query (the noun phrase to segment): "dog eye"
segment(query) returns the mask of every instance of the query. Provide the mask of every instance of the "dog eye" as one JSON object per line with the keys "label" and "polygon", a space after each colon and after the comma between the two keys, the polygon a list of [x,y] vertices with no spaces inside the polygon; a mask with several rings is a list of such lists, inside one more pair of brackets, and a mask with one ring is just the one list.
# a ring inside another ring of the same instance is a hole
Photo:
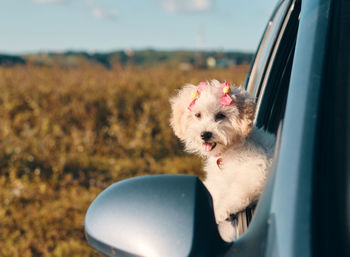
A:
{"label": "dog eye", "polygon": [[215,117],[215,121],[218,121],[224,119],[226,116],[222,113],[220,112],[216,114]]}
{"label": "dog eye", "polygon": [[201,116],[201,113],[197,113],[194,115],[198,118],[202,117]]}

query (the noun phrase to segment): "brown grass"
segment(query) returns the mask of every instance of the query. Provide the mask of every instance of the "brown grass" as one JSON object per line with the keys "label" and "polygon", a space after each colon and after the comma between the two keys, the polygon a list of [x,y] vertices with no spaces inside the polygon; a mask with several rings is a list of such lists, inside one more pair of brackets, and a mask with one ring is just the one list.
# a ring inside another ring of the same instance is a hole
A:
{"label": "brown grass", "polygon": [[188,82],[196,84],[200,81],[214,78],[242,85],[248,66],[233,67],[229,69],[181,71],[162,67],[139,69],[130,67],[107,70],[103,68],[87,66],[76,69],[66,69],[55,67],[18,66],[11,68],[0,68],[0,218],[0,256],[97,256],[85,241],[83,229],[84,215],[91,201],[108,185],[119,180],[134,176],[158,173],[187,173],[201,175],[201,163],[198,158],[185,154],[180,143],[175,137],[168,124],[170,111],[168,101],[169,97],[175,93],[177,88]]}

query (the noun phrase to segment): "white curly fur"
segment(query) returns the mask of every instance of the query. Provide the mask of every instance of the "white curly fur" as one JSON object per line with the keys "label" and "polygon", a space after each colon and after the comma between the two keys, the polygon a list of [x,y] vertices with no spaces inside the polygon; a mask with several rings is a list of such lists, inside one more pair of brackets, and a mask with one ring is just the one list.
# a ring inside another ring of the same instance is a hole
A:
{"label": "white curly fur", "polygon": [[[242,210],[258,199],[263,190],[271,163],[275,142],[275,136],[253,126],[255,107],[254,101],[247,92],[240,88],[231,86],[230,96],[234,101],[228,106],[220,105],[220,99],[223,94],[220,82],[212,80],[203,90],[190,111],[188,107],[192,100],[192,96],[198,87],[188,84],[179,91],[177,96],[170,99],[172,110],[171,125],[176,135],[185,145],[187,151],[201,155],[205,160],[206,178],[204,182],[212,196],[216,220],[219,225],[219,231],[225,241],[233,241],[233,231],[231,223],[226,221],[229,216]],[[202,132],[212,132],[212,137],[208,140],[203,140],[201,136]],[[225,117],[221,119],[214,119],[219,112]]]}

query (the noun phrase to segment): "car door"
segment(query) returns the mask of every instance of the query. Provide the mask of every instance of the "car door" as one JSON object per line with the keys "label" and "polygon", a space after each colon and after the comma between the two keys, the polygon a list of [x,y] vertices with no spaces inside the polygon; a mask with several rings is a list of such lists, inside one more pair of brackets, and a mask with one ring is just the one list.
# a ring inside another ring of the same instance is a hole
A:
{"label": "car door", "polygon": [[[252,92],[257,92],[259,107],[257,123],[271,131],[278,130],[277,145],[274,167],[269,181],[261,198],[251,225],[245,235],[236,241],[224,256],[340,256],[350,249],[345,243],[349,236],[345,207],[348,197],[340,196],[336,191],[330,195],[339,197],[341,204],[336,206],[339,213],[333,217],[339,218],[336,223],[338,227],[334,228],[325,217],[332,219],[332,211],[328,193],[332,186],[328,182],[336,183],[340,178],[349,179],[344,170],[334,171],[339,177],[333,178],[330,174],[331,158],[340,159],[330,146],[339,147],[346,152],[344,144],[334,142],[334,136],[329,132],[334,130],[334,114],[329,110],[341,110],[336,95],[344,105],[346,97],[331,87],[338,84],[338,88],[344,88],[344,85],[340,87],[340,81],[347,81],[346,85],[350,87],[348,76],[340,73],[346,64],[349,69],[349,58],[346,62],[338,61],[344,58],[340,52],[349,54],[345,46],[349,39],[348,33],[344,31],[349,22],[349,16],[344,14],[349,12],[349,1],[313,0],[295,1],[295,5],[301,7],[293,55],[287,59],[287,66],[275,64],[278,59],[279,49],[273,63],[268,64],[272,69],[264,69],[271,72],[263,81],[260,86]],[[280,100],[268,102],[268,99],[275,99],[279,94],[287,99],[285,104],[279,105]],[[273,86],[278,80],[283,81],[281,90],[287,93],[280,93],[280,89]],[[330,78],[331,74],[336,74],[344,79]],[[289,69],[290,66],[290,74],[281,79],[277,76],[284,76]],[[340,192],[345,193],[347,187],[343,186]],[[341,166],[348,162],[343,160]],[[324,197],[325,204],[319,194]],[[333,204],[339,202],[332,199]],[[342,20],[339,13],[343,13]],[[343,90],[345,94],[349,90]]]}

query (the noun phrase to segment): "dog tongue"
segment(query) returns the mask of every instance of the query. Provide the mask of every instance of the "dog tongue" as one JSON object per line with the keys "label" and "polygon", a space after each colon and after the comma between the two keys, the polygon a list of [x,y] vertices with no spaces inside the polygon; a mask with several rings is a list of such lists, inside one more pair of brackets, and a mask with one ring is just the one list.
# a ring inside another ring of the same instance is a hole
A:
{"label": "dog tongue", "polygon": [[208,152],[211,151],[212,147],[214,143],[203,143],[203,145],[204,151]]}

